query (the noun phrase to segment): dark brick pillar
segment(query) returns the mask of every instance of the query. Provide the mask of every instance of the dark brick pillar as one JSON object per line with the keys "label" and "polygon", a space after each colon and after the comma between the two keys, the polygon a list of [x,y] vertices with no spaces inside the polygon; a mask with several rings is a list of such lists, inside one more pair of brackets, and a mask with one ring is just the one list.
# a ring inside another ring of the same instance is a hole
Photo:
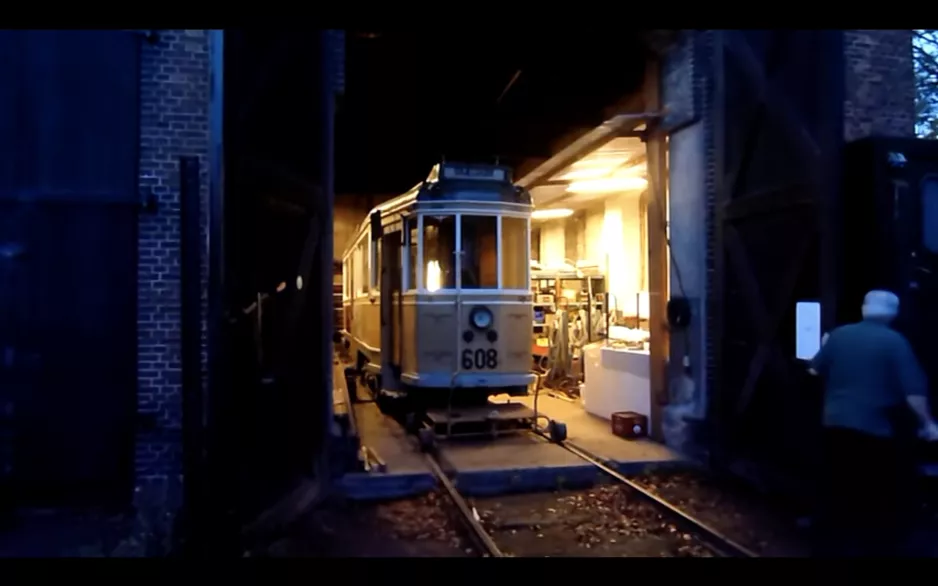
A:
{"label": "dark brick pillar", "polygon": [[914,136],[916,91],[912,51],[912,30],[845,30],[844,43],[846,70],[845,103],[845,138],[848,142],[871,135],[909,137]]}
{"label": "dark brick pillar", "polygon": [[[201,198],[204,219],[208,188],[207,181],[209,134],[208,111],[210,79],[207,30],[160,30],[158,42],[143,44],[141,71],[140,185],[155,196],[155,209],[139,216],[138,315],[138,410],[142,424],[137,441],[136,469],[138,505],[175,508],[180,497],[181,477],[181,429],[182,417],[181,376],[180,215],[178,163],[180,155],[198,156],[202,162]],[[203,262],[203,291],[207,290],[207,271]],[[203,364],[205,331],[203,316]]]}

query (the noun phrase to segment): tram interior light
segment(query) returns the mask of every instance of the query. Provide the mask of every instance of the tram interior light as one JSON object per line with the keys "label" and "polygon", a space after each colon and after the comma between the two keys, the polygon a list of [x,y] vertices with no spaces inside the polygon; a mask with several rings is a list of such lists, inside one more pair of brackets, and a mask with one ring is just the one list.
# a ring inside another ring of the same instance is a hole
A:
{"label": "tram interior light", "polygon": [[441,285],[441,270],[439,262],[434,260],[430,260],[427,265],[427,280],[426,287],[429,292],[434,292],[440,289]]}

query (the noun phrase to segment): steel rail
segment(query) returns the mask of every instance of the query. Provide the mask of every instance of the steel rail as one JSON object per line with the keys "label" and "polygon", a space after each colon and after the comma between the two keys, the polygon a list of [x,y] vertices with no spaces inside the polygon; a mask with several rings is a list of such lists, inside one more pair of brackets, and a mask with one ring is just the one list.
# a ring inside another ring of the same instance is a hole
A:
{"label": "steel rail", "polygon": [[471,508],[446,474],[433,455],[427,453],[425,456],[431,471],[438,479],[450,498],[458,509],[477,546],[490,557],[505,557],[503,553],[475,516]]}
{"label": "steel rail", "polygon": [[[691,532],[699,534],[722,554],[728,557],[755,558],[760,557],[757,553],[736,542],[702,521],[690,515],[626,477],[587,451],[568,441],[563,442],[557,445],[594,466],[656,507],[665,511],[681,525]],[[535,429],[534,433],[546,440],[551,441],[548,435],[539,429]]]}

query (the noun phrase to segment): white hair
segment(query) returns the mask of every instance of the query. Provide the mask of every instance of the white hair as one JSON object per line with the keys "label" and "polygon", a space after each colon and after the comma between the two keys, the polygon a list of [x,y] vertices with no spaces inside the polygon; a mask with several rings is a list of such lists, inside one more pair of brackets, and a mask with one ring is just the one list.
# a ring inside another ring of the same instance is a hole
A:
{"label": "white hair", "polygon": [[886,321],[890,321],[896,318],[899,312],[900,301],[896,295],[888,291],[880,290],[872,290],[866,294],[862,308],[862,315],[864,319],[874,319]]}

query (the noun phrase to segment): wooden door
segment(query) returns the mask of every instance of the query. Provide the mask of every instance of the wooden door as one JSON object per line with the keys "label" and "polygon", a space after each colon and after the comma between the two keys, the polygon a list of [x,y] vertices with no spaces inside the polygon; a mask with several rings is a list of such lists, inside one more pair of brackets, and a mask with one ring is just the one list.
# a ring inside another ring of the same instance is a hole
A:
{"label": "wooden door", "polygon": [[402,231],[396,231],[384,235],[381,240],[380,291],[380,304],[382,377],[385,388],[395,390],[400,371],[400,356],[401,348],[399,335],[401,302],[401,263]]}
{"label": "wooden door", "polygon": [[139,114],[139,37],[127,31],[53,30],[11,30],[0,32],[0,78],[0,154],[0,351],[0,410],[13,426],[11,464],[12,479],[21,502],[44,506],[71,504],[125,504],[132,498],[136,376],[137,228],[139,195],[137,185]]}
{"label": "wooden door", "polygon": [[837,196],[839,160],[842,143],[843,93],[842,32],[815,30],[749,30],[715,32],[715,68],[714,127],[717,183],[713,223],[714,278],[711,299],[710,349],[714,357],[710,383],[711,415],[716,435],[715,463],[756,462],[771,474],[801,471],[817,451],[815,434],[819,427],[819,396],[794,353],[794,310],[797,300],[818,300],[824,304],[825,323],[833,325],[833,236],[829,211]]}

